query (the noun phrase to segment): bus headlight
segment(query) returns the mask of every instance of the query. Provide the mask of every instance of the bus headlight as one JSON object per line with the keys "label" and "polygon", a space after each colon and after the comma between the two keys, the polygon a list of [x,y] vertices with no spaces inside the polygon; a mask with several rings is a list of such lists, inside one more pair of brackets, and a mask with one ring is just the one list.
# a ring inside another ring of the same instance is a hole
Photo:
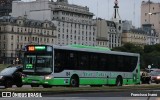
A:
{"label": "bus headlight", "polygon": [[47,76],[45,76],[45,80],[53,79],[51,78],[54,76],[49,75]]}

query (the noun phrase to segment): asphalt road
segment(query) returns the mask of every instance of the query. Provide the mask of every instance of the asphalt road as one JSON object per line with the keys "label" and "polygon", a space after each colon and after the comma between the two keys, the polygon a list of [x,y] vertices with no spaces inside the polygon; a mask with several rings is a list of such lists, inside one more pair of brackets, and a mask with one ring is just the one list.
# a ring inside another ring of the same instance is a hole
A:
{"label": "asphalt road", "polygon": [[[151,90],[147,90],[143,91],[133,91],[117,92],[102,92],[80,93],[71,93],[59,94],[53,95],[54,94],[49,94],[41,95],[44,97],[40,98],[0,98],[0,99],[7,100],[23,100],[21,99],[26,100],[160,100],[160,90],[157,90],[153,91],[155,90],[149,91]],[[148,95],[149,93],[150,95],[149,97]],[[147,94],[147,95],[146,97],[145,94]],[[151,95],[152,93],[152,97]],[[156,95],[157,93],[157,97]],[[140,96],[137,96],[138,95]]]}
{"label": "asphalt road", "polygon": [[[0,100],[32,100],[160,100],[160,85],[158,85],[152,84],[155,85],[155,89],[153,90],[141,90],[141,88],[135,89],[137,90],[131,90],[119,91],[114,91],[92,92],[72,92],[58,93],[49,92],[51,93],[41,93],[42,97],[38,98],[40,97],[29,98],[23,97],[17,97],[16,94],[14,98],[12,94],[12,98],[8,97],[9,98],[0,98]],[[25,85],[21,88],[18,88],[23,90],[26,89],[32,89],[29,85]],[[13,87],[13,90],[17,90],[17,88],[18,87],[14,86]],[[146,84],[142,84],[142,86],[151,86],[147,84]],[[37,89],[41,89],[44,87],[40,87],[38,88],[34,88]],[[81,86],[84,87],[87,89],[90,89],[85,87],[87,87],[88,86]],[[124,86],[124,88],[128,88],[128,86]],[[56,88],[50,88],[53,89],[58,89]],[[1,89],[3,90],[1,91],[5,90],[7,89]],[[10,89],[7,90],[11,90],[12,88]],[[64,87],[59,87],[62,88]],[[71,89],[73,88],[68,88]],[[13,94],[13,91],[12,92]]]}
{"label": "asphalt road", "polygon": [[[154,85],[160,85],[160,84],[157,84],[154,83],[150,84],[141,84],[141,86],[145,86]],[[33,88],[29,85],[23,85],[22,88]],[[16,85],[13,85],[12,88],[17,88]],[[3,89],[4,87],[5,86],[0,86],[0,89]],[[79,86],[82,87],[90,87],[88,86],[84,85],[86,86]],[[39,88],[43,88],[40,84]],[[125,85],[128,86],[130,85]]]}
{"label": "asphalt road", "polygon": [[44,97],[46,98],[6,98],[0,99],[1,100],[160,100],[160,98],[153,97],[148,99],[148,97],[134,97],[136,98],[130,97],[51,97],[53,98],[49,97]]}

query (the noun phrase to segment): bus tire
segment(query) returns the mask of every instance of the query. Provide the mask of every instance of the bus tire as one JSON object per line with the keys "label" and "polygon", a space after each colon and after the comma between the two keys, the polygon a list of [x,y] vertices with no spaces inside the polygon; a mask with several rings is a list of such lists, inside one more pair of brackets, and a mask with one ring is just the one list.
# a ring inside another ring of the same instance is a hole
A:
{"label": "bus tire", "polygon": [[71,77],[70,82],[70,86],[73,87],[79,87],[79,80],[78,76],[75,75]]}
{"label": "bus tire", "polygon": [[31,84],[31,87],[39,87],[39,85],[37,84]]}
{"label": "bus tire", "polygon": [[16,84],[17,87],[22,87],[24,85],[22,84]]}
{"label": "bus tire", "polygon": [[116,86],[122,86],[123,82],[123,80],[121,76],[118,76],[116,80]]}

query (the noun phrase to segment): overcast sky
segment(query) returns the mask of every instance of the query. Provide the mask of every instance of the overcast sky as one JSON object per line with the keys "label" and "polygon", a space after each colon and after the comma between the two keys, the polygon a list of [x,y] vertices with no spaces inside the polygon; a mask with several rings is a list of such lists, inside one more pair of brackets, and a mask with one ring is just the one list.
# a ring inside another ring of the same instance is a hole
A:
{"label": "overcast sky", "polygon": [[[90,10],[91,13],[92,11],[95,15],[94,18],[98,17],[108,20],[110,20],[113,15],[113,11],[114,1],[116,0],[68,0],[70,4],[82,5],[83,6],[88,6]],[[140,15],[141,11],[140,6],[141,8],[141,2],[144,1],[149,1],[147,0],[118,0],[119,4],[119,13],[122,20],[131,20],[134,26],[135,25],[136,27],[140,27],[141,22],[140,19]],[[160,2],[160,0],[152,0],[150,1],[156,2]],[[34,0],[22,0],[25,1],[36,1]],[[135,16],[134,14],[135,11]],[[55,1],[57,0],[53,0]],[[134,5],[135,3],[135,7]]]}

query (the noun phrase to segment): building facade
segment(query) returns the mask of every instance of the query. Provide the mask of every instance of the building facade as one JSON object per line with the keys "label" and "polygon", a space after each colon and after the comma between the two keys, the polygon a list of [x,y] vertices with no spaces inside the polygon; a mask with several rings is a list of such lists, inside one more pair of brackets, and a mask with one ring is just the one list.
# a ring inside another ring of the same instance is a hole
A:
{"label": "building facade", "polygon": [[147,36],[146,43],[148,45],[152,45],[160,43],[159,42],[159,35],[158,37],[159,34],[155,31],[157,30],[153,29],[151,24],[143,24],[142,27],[143,31],[145,31]]}
{"label": "building facade", "polygon": [[[98,18],[97,21],[97,45],[103,47],[108,47],[112,49],[112,48],[120,46],[117,44],[119,44],[118,40],[117,37],[118,39],[117,31],[116,27],[117,27],[115,22],[111,21],[110,21],[103,19]],[[121,41],[120,39],[119,41]]]}
{"label": "building facade", "polygon": [[16,60],[21,58],[21,51],[24,46],[28,44],[56,44],[57,40],[57,33],[56,28],[52,22],[48,21],[44,21],[30,20],[23,17],[13,18],[15,17],[0,17],[0,63],[5,63],[12,64],[16,62]]}
{"label": "building facade", "polygon": [[134,45],[144,47],[144,45],[146,45],[147,36],[146,32],[141,29],[131,29],[128,31],[124,31],[122,35],[122,44],[129,43],[133,43]]}
{"label": "building facade", "polygon": [[[97,30],[96,23],[92,18],[93,17],[93,13],[89,12],[89,8],[68,3],[68,0],[57,0],[56,2],[47,0],[35,0],[37,1],[29,2],[13,2],[13,10],[11,15],[14,16],[14,17],[27,15],[27,16],[29,19],[46,20],[46,19],[53,22],[57,28],[58,34],[58,45],[79,44],[84,45],[95,46],[96,44],[96,34]],[[23,9],[22,11],[18,11],[18,9]]]}
{"label": "building facade", "polygon": [[[153,30],[154,28],[157,34],[158,32],[159,36],[160,39],[160,3],[156,3],[149,1],[151,2],[147,1],[142,1],[141,6],[141,25],[146,24],[151,24],[153,28]],[[150,13],[152,14],[149,14]]]}
{"label": "building facade", "polygon": [[116,24],[115,27],[116,25],[116,30],[115,34],[113,33],[114,34],[109,34],[109,40],[110,48],[122,46],[122,42],[121,44],[122,38],[121,40],[122,34],[122,21],[120,17],[119,13],[118,9],[119,11],[118,0],[115,0],[115,4],[113,8],[114,8],[113,18],[112,16],[111,21],[112,21]]}
{"label": "building facade", "polygon": [[112,49],[112,48],[121,46],[121,42],[122,30],[122,23],[121,19],[119,15],[118,8],[119,8],[118,3],[118,2],[119,1],[115,0],[114,11],[113,18],[112,16],[111,21],[103,19],[100,18],[96,19],[97,25],[97,45],[100,46],[104,47],[108,47]]}
{"label": "building facade", "polygon": [[[7,16],[11,13],[12,9],[12,1],[16,1],[14,0],[0,0],[0,17],[3,16]],[[17,1],[18,1],[19,0],[17,0]]]}
{"label": "building facade", "polygon": [[109,47],[109,29],[107,25],[107,21],[104,19],[98,18],[97,20],[96,18],[97,28],[97,41],[96,39],[97,43],[97,46],[104,47]]}
{"label": "building facade", "polygon": [[159,42],[158,33],[156,33],[155,29],[151,28],[151,24],[145,24],[141,27],[143,28],[134,29],[136,28],[130,28],[128,31],[128,28],[124,28],[122,35],[122,45],[129,42],[130,43],[132,43],[138,46],[144,47],[144,45],[151,45],[158,44]]}
{"label": "building facade", "polygon": [[122,22],[122,30],[124,31],[128,31],[133,28],[132,23],[132,21],[124,20]]}
{"label": "building facade", "polygon": [[120,38],[118,34],[117,33],[117,28],[115,27],[117,27],[115,22],[111,21],[106,21],[107,23],[108,32],[109,36],[109,42],[108,40],[109,44],[109,48],[119,47],[121,44],[121,40],[119,40]]}

